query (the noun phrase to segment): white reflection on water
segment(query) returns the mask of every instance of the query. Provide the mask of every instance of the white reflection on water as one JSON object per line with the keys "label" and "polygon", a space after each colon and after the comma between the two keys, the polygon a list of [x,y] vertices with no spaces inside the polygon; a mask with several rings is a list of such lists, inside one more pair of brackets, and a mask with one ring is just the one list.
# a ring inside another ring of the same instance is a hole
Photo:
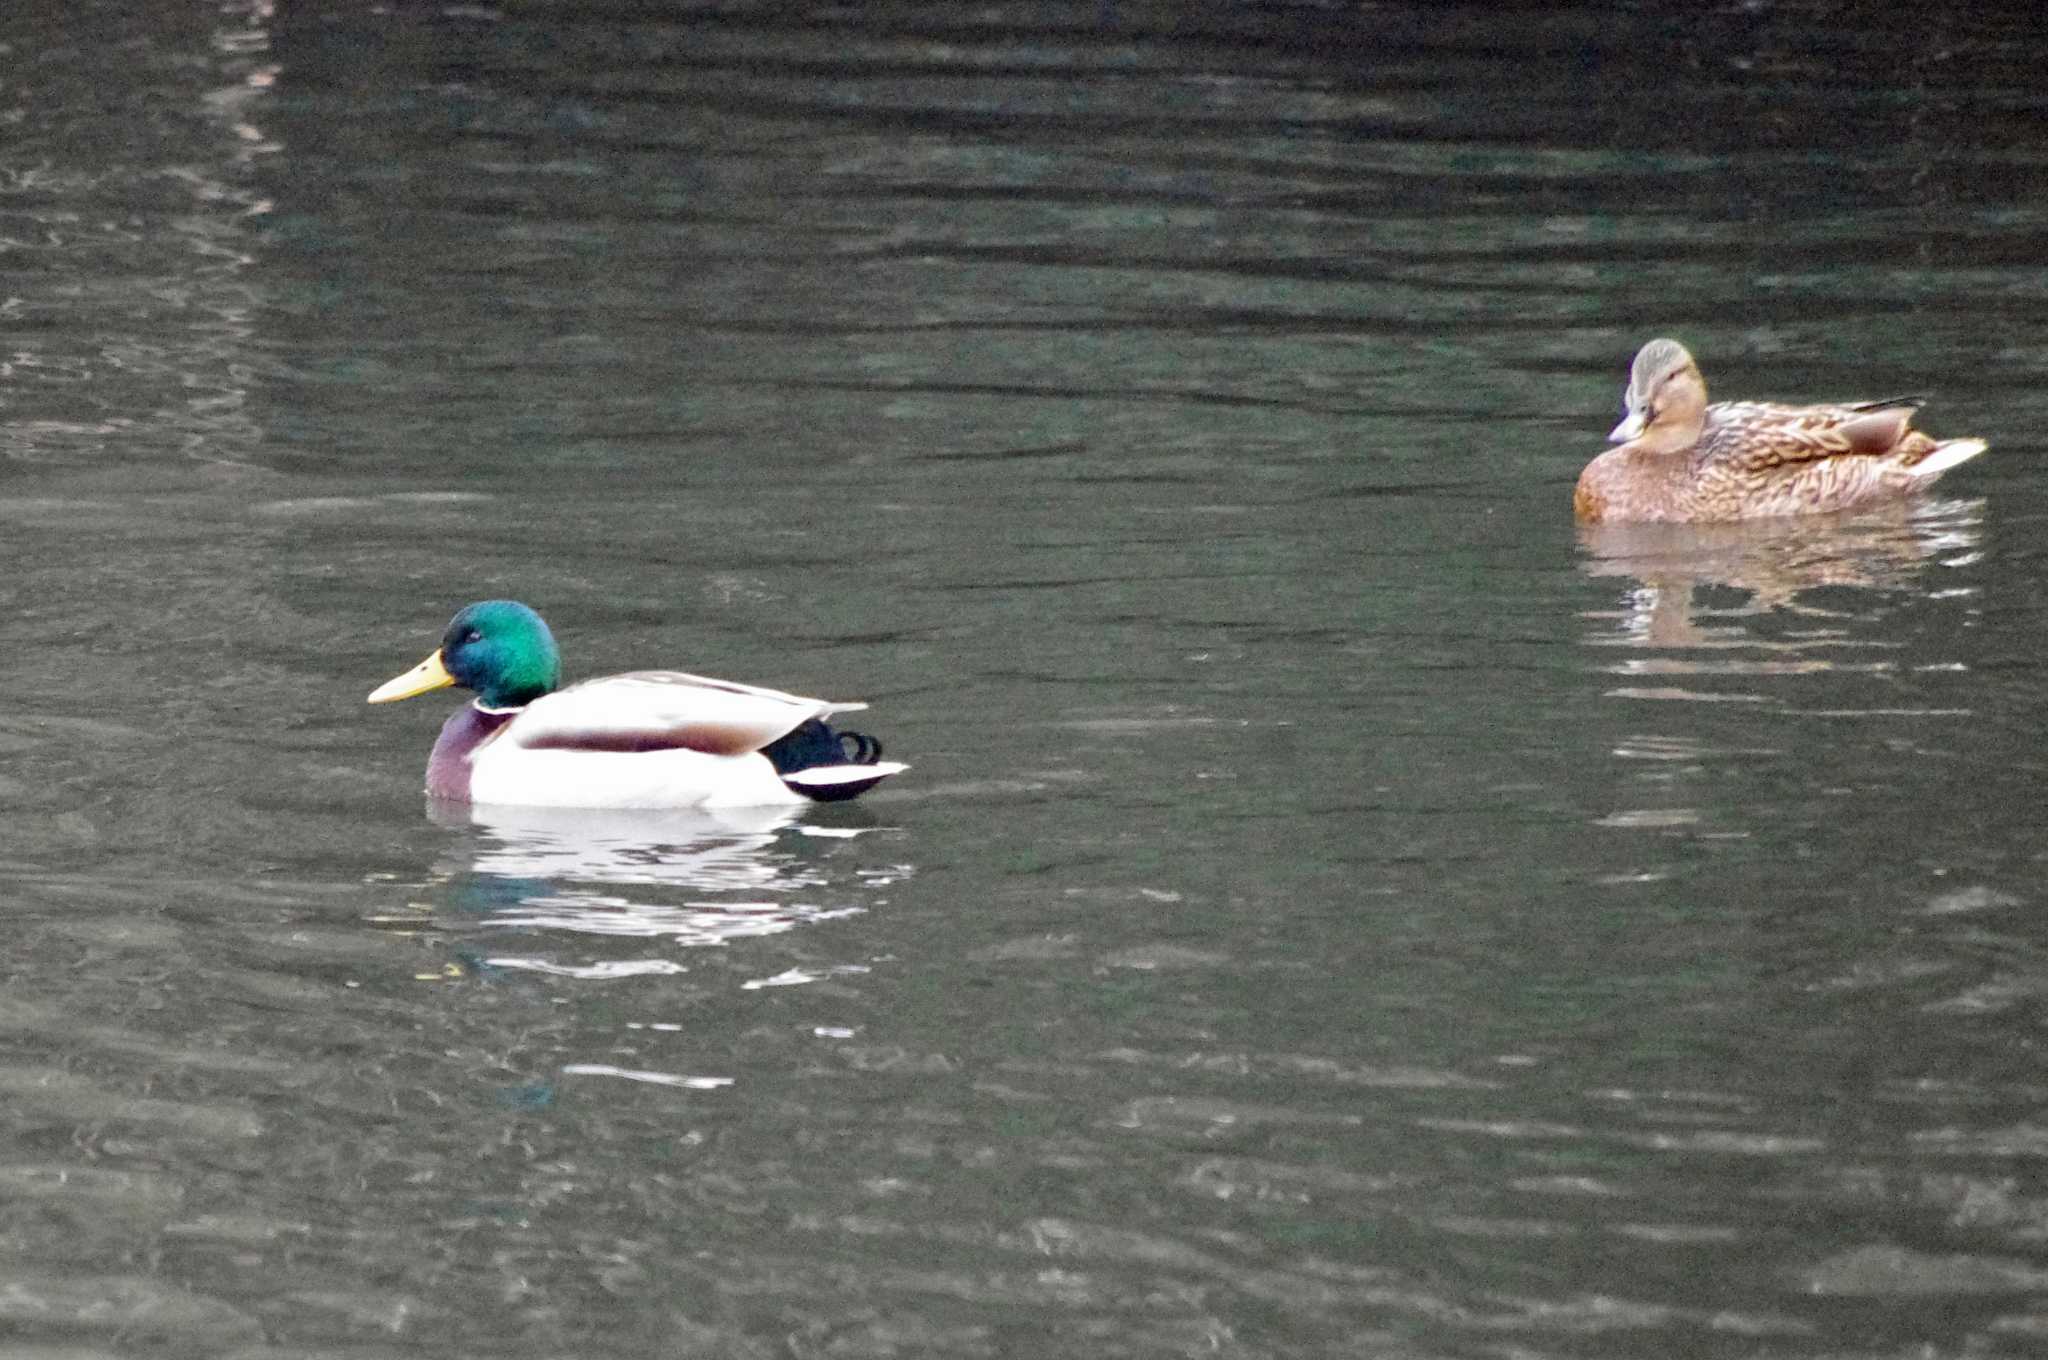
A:
{"label": "white reflection on water", "polygon": [[474,827],[480,834],[472,845],[468,869],[500,879],[673,886],[707,893],[818,885],[823,879],[773,853],[779,830],[796,823],[796,810],[785,808],[650,810],[565,809],[431,803],[429,817],[443,826]]}
{"label": "white reflection on water", "polygon": [[626,1068],[610,1064],[590,1063],[571,1063],[560,1068],[564,1075],[609,1076],[649,1084],[699,1090],[721,1089],[735,1084],[735,1078],[720,1076],[696,1076]]}
{"label": "white reflection on water", "polygon": [[[659,811],[498,807],[429,803],[432,821],[473,833],[451,846],[451,857],[436,867],[435,878],[446,885],[445,906],[499,928],[570,932],[577,936],[656,940],[683,947],[715,946],[860,913],[865,904],[844,900],[846,885],[803,848],[808,844],[839,845],[864,829],[837,828],[830,838],[807,837],[796,810],[781,808]],[[496,966],[595,980],[686,971],[683,965],[665,957],[566,961],[508,953],[484,960]],[[867,877],[850,873],[842,877],[868,887]]]}

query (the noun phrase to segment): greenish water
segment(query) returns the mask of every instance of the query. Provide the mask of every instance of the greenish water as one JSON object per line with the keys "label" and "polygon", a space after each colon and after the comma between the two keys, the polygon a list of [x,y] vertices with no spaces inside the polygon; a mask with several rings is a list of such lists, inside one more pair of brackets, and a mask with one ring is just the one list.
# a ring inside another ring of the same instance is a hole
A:
{"label": "greenish water", "polygon": [[[0,1339],[21,1355],[456,1356],[1779,1356],[2031,1354],[2048,1330],[2040,881],[2042,520],[2040,37],[2027,13],[1928,9],[1909,53],[1875,19],[1783,6],[1726,14],[1294,7],[533,5],[104,7],[0,17],[0,627],[11,675],[0,713],[0,894],[11,939],[0,1013]],[[873,703],[868,725],[914,768],[864,800],[791,817],[434,813],[417,794],[442,699],[370,710],[363,693],[422,654],[459,603],[500,594],[543,610],[575,676],[660,664]],[[1629,355],[1655,333],[1683,336],[1721,396],[1932,396],[1922,423],[1994,447],[1911,510],[1714,532],[1576,532],[1569,485],[1610,424]]]}

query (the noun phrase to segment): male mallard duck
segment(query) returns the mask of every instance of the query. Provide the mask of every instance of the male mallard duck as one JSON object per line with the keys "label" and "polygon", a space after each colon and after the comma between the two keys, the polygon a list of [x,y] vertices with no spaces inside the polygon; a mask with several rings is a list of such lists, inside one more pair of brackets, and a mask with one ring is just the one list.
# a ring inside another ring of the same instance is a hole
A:
{"label": "male mallard duck", "polygon": [[1707,403],[1706,384],[1691,354],[1674,339],[1654,339],[1636,354],[1625,393],[1625,416],[1608,437],[1620,446],[1594,458],[1576,482],[1574,513],[1583,521],[1709,522],[1832,511],[1924,490],[1949,469],[1986,450],[1981,439],[1937,440],[1909,426],[1920,400],[1905,398],[1843,406],[1794,406],[1749,402]]}
{"label": "male mallard duck", "polygon": [[478,697],[446,721],[429,759],[426,791],[437,798],[485,804],[628,808],[750,806],[850,799],[907,766],[880,760],[880,744],[864,734],[835,731],[825,719],[867,705],[831,702],[678,672],[644,671],[601,677],[558,690],[561,662],[552,634],[537,612],[515,601],[473,603],[454,615],[434,654],[369,694],[371,704],[397,700],[453,684],[472,690]]}

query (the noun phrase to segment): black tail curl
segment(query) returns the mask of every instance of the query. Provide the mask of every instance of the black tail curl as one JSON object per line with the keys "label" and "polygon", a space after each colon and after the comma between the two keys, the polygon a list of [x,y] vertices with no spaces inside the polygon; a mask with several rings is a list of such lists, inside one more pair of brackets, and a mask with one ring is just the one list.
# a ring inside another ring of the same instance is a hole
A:
{"label": "black tail curl", "polygon": [[849,730],[838,732],[836,736],[844,755],[845,763],[861,765],[873,765],[880,760],[883,750],[880,740],[864,733]]}
{"label": "black tail curl", "polygon": [[880,761],[883,747],[880,741],[867,734],[853,731],[835,731],[820,719],[810,719],[761,750],[780,774],[788,774],[807,769],[848,764],[871,765]]}

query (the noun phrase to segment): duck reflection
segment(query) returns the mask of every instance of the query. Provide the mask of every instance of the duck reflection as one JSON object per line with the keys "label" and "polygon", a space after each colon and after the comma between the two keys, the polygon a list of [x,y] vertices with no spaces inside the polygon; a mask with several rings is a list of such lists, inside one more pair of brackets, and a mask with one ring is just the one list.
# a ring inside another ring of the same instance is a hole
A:
{"label": "duck reflection", "polygon": [[[1597,645],[1706,651],[1736,647],[1772,653],[1766,659],[1738,662],[1697,657],[1623,663],[1623,673],[1688,672],[1793,673],[1816,669],[1840,669],[1844,663],[1799,654],[1882,642],[1850,638],[1848,624],[1858,616],[1851,596],[1829,596],[1825,604],[1813,594],[1829,587],[1931,593],[1924,576],[1931,566],[1958,567],[1974,560],[1981,530],[1982,500],[1900,503],[1852,516],[1790,517],[1711,525],[1609,524],[1580,526],[1581,568],[1590,576],[1634,579],[1620,610],[1587,615],[1614,624],[1587,639]],[[1808,621],[1809,627],[1766,633],[1757,625],[1773,615]],[[1740,593],[1741,599],[1724,600],[1715,587]]]}
{"label": "duck reflection", "polygon": [[[1981,500],[1894,505],[1846,517],[1792,517],[1713,525],[1593,525],[1580,528],[1581,569],[1591,576],[1628,581],[1618,609],[1590,612],[1586,643],[1616,652],[1600,670],[1620,679],[1602,694],[1629,703],[1624,726],[1601,743],[1626,774],[1597,825],[1649,833],[1658,847],[1651,859],[1630,861],[1614,881],[1655,880],[1677,871],[1665,848],[1676,841],[1747,842],[1761,824],[1796,824],[1816,804],[1818,787],[1840,782],[1825,762],[1793,758],[1803,745],[1780,721],[1944,716],[1959,711],[1938,701],[1942,685],[1916,680],[1914,673],[1961,670],[1918,614],[1900,604],[1973,593],[1956,569],[1976,560],[1982,525]],[[1730,766],[1762,764],[1770,774],[1730,781]],[[1772,808],[1785,789],[1791,801]]]}
{"label": "duck reflection", "polygon": [[[561,932],[620,941],[659,940],[667,947],[720,945],[857,913],[864,902],[848,900],[848,887],[867,888],[890,881],[902,868],[836,870],[832,860],[839,847],[875,828],[804,826],[801,808],[746,808],[707,810],[622,810],[484,806],[429,801],[429,818],[439,825],[468,833],[455,841],[433,875],[442,892],[432,906],[444,912],[485,918],[492,927]],[[494,954],[480,963],[589,977],[683,971],[683,965],[667,957],[612,958],[566,963],[537,958]]]}

